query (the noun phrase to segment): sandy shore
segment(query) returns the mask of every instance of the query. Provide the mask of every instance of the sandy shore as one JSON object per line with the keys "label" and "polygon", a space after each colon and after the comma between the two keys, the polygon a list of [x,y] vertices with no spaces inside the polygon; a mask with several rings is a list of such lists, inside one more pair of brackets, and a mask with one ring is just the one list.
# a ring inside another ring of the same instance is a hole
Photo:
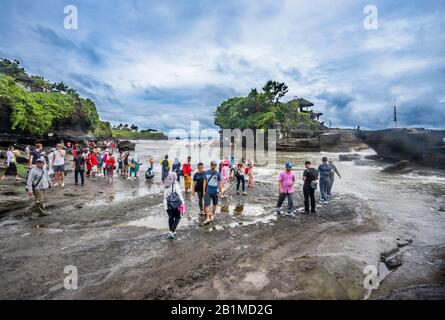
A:
{"label": "sandy shore", "polygon": [[[288,217],[277,217],[272,211],[276,202],[275,184],[259,183],[245,196],[236,196],[232,186],[230,198],[223,201],[214,226],[201,226],[196,201],[187,200],[189,219],[184,218],[179,226],[177,241],[167,240],[163,236],[167,228],[167,218],[162,209],[159,183],[143,185],[145,181],[116,181],[112,186],[103,180],[91,181],[84,187],[74,185],[70,176],[65,188],[53,188],[49,194],[48,208],[53,214],[48,217],[23,218],[22,212],[27,203],[22,184],[10,181],[1,185],[0,281],[2,285],[0,299],[245,299],[363,299],[367,292],[363,285],[363,268],[368,264],[379,265],[380,253],[396,247],[403,235],[383,233],[385,221],[374,215],[366,203],[352,195],[337,195],[328,206],[319,207],[316,215],[300,215],[295,219]],[[445,297],[443,287],[443,248],[431,247],[418,247],[414,244],[404,247],[403,265],[384,279],[379,289],[372,292],[371,298],[404,298]],[[63,287],[64,269],[68,265],[77,266],[79,275],[78,290],[68,290]],[[295,204],[302,206],[301,193],[295,193]]]}

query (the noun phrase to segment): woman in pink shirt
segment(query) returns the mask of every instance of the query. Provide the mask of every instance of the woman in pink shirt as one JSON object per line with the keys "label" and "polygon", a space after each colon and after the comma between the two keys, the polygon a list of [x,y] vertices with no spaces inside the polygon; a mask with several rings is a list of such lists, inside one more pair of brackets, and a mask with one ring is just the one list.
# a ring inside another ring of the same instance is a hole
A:
{"label": "woman in pink shirt", "polygon": [[281,213],[281,208],[284,201],[287,197],[288,203],[288,207],[287,211],[289,215],[294,216],[293,212],[293,186],[295,182],[295,176],[292,170],[292,164],[288,161],[285,166],[285,170],[280,173],[278,179],[279,196],[276,211],[279,216]]}
{"label": "woman in pink shirt", "polygon": [[253,168],[253,162],[249,160],[247,167],[245,172],[248,178],[248,187],[253,188],[254,186]]}
{"label": "woman in pink shirt", "polygon": [[225,194],[228,189],[229,189],[230,185],[230,170],[229,165],[230,167],[230,161],[227,159],[225,159],[222,164],[221,171],[221,175],[222,191],[221,198],[225,198],[226,196]]}

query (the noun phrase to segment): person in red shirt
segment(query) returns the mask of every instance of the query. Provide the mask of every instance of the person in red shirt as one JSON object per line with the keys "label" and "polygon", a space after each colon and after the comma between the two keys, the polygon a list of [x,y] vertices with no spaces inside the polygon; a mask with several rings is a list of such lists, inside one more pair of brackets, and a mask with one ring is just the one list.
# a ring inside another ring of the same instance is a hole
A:
{"label": "person in red shirt", "polygon": [[110,183],[113,182],[114,171],[116,168],[116,162],[114,157],[112,153],[110,152],[106,162],[106,168],[108,180]]}
{"label": "person in red shirt", "polygon": [[91,152],[89,156],[89,160],[91,167],[92,177],[94,178],[96,175],[98,162],[97,155],[97,150],[95,149]]}
{"label": "person in red shirt", "polygon": [[86,166],[87,170],[86,175],[86,177],[90,177],[91,169],[92,171],[91,158],[90,159],[91,152],[89,151],[87,151]]}
{"label": "person in red shirt", "polygon": [[183,173],[184,177],[185,191],[186,193],[190,193],[191,185],[191,180],[192,182],[191,176],[192,172],[191,163],[191,157],[189,156],[186,163],[183,166]]}

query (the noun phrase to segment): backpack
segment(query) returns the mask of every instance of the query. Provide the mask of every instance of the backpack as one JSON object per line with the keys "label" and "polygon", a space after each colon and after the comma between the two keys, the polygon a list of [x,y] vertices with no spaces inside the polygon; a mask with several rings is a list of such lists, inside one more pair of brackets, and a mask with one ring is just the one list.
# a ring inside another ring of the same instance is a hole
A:
{"label": "backpack", "polygon": [[171,194],[167,197],[167,206],[168,210],[178,210],[182,203],[182,201],[179,196],[174,190],[174,184],[176,183],[175,181],[172,185],[172,190]]}
{"label": "backpack", "polygon": [[313,189],[317,189],[318,185],[318,181],[316,179],[318,175],[318,171],[316,169],[312,168],[308,170],[311,175],[312,180],[310,182],[310,187]]}

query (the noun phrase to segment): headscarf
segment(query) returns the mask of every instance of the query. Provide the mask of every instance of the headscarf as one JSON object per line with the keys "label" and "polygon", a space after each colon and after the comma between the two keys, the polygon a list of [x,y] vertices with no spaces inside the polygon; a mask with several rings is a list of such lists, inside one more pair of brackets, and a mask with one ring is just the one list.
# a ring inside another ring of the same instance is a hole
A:
{"label": "headscarf", "polygon": [[173,164],[175,165],[179,164],[179,159],[177,158],[176,157]]}
{"label": "headscarf", "polygon": [[176,172],[172,172],[174,171],[170,172],[169,172],[168,176],[165,179],[164,184],[164,188],[170,188],[175,181],[177,180],[177,176]]}

